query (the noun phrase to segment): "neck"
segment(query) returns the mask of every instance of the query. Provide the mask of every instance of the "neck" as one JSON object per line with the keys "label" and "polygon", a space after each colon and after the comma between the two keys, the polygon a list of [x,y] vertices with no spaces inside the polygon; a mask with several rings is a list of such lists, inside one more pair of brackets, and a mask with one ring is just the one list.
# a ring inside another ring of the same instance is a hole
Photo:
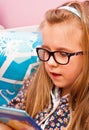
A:
{"label": "neck", "polygon": [[62,88],[61,97],[62,97],[70,93],[70,89],[68,88]]}

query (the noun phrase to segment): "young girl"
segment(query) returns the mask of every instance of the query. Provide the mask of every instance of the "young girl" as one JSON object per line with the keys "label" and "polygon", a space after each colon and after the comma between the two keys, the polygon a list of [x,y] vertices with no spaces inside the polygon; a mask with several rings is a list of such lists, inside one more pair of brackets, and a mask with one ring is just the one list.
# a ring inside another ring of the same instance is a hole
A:
{"label": "young girl", "polygon": [[[42,33],[43,42],[41,47],[36,48],[37,53],[40,60],[41,61],[38,68],[33,77],[32,81],[28,87],[30,80],[28,79],[20,92],[16,98],[10,102],[9,106],[24,109],[28,112],[31,117],[33,117],[36,122],[40,125],[43,130],[65,130],[63,129],[70,130],[89,130],[89,74],[89,1],[80,2],[69,2],[65,4],[54,9],[48,10],[45,15],[45,18],[41,24],[40,29]],[[25,95],[24,102],[23,99],[24,94]]]}

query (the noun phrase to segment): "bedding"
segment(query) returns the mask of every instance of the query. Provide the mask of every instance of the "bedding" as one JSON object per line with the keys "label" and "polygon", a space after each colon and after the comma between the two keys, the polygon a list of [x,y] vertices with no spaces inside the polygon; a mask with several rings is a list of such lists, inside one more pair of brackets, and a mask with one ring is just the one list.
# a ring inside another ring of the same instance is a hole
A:
{"label": "bedding", "polygon": [[21,31],[1,31],[0,34],[0,105],[3,105],[8,103],[9,101],[10,100],[15,97],[22,86],[23,82],[23,80],[29,76],[35,69],[35,67],[37,67],[39,63],[37,55],[35,49],[36,47],[41,45],[42,41],[41,33],[39,32]]}

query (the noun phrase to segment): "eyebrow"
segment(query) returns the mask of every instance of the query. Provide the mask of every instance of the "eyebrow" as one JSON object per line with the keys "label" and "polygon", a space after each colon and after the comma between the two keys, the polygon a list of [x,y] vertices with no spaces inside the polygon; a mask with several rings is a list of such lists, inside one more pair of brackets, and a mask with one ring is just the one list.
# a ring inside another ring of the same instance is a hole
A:
{"label": "eyebrow", "polygon": [[[60,47],[56,48],[57,51],[62,51],[69,52],[73,52],[75,51],[68,48]],[[47,49],[51,50],[48,46],[44,45],[42,45],[42,47]],[[78,49],[78,51],[79,51],[79,50]]]}

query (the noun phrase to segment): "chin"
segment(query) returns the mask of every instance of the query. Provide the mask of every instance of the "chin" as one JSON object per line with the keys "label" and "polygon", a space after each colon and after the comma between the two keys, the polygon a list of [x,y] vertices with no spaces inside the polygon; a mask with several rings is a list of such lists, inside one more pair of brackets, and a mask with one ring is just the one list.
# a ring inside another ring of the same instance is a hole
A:
{"label": "chin", "polygon": [[55,81],[54,85],[59,88],[66,88],[70,85],[65,85],[60,83],[56,83]]}

